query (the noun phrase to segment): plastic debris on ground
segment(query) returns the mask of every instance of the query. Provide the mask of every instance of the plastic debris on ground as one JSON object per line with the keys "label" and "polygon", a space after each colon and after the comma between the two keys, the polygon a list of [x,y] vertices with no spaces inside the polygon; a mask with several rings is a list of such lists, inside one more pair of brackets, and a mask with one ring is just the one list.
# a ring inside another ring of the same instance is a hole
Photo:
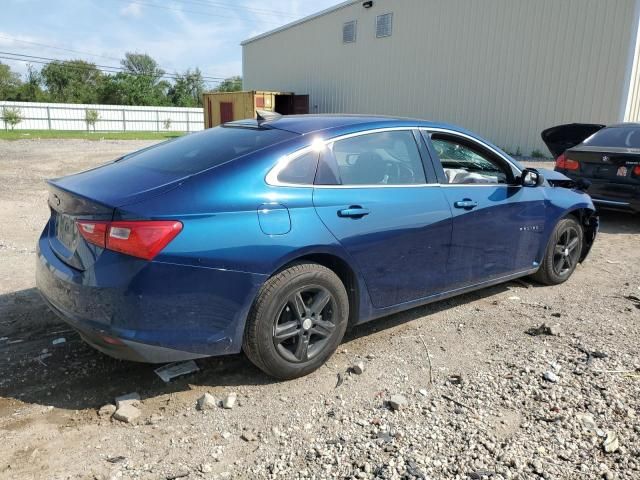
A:
{"label": "plastic debris on ground", "polygon": [[154,370],[155,373],[166,383],[170,382],[174,378],[199,371],[199,368],[193,359],[189,361],[181,362],[176,362],[168,364]]}

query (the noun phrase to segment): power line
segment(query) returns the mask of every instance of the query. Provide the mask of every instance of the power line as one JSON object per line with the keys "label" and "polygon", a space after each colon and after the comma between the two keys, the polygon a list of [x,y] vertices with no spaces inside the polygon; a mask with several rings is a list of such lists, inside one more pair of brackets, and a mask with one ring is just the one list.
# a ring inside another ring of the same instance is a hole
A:
{"label": "power line", "polygon": [[217,7],[225,8],[231,10],[241,10],[246,11],[251,13],[262,14],[269,14],[293,18],[297,17],[288,12],[274,10],[268,9],[264,9],[252,7],[248,7],[244,5],[232,5],[218,2],[203,0],[176,0],[180,2],[206,6],[214,8]]}
{"label": "power line", "polygon": [[[69,60],[23,54],[19,53],[7,52],[0,51],[0,54],[5,55],[9,55],[17,57],[24,57],[28,61],[32,58],[34,63],[68,62]],[[134,75],[140,75],[147,76],[149,75],[129,71],[123,67],[119,67],[95,64],[93,64],[97,69],[111,73],[121,73],[119,72],[128,73]],[[204,80],[216,81],[225,80],[225,77],[216,77],[201,75]],[[164,77],[176,79],[182,76],[175,74],[169,74],[165,72],[161,77]],[[1,57],[6,59],[15,59],[9,57]],[[17,60],[23,60],[20,58],[14,58]],[[87,66],[82,68],[92,68]],[[78,64],[74,66],[80,67]]]}
{"label": "power line", "polygon": [[[126,2],[130,4],[134,4],[171,11],[182,13],[192,13],[205,16],[212,17],[224,18],[229,19],[234,19],[237,17],[215,14],[208,12],[190,10],[179,8],[174,8],[166,6],[153,3],[147,3],[139,1],[127,0],[120,0],[118,1]],[[275,25],[279,25],[283,22],[264,22]]]}
{"label": "power line", "polygon": [[120,61],[119,60],[121,59],[113,57],[84,51],[80,51],[62,47],[59,47],[51,45],[35,42],[18,39],[14,37],[3,35],[0,34],[0,38],[4,38],[21,43],[48,48],[51,49],[64,51],[97,57]]}
{"label": "power line", "polygon": [[[109,70],[114,67],[101,67],[97,65],[86,65],[86,66],[74,64],[75,65],[64,64],[65,68],[80,70],[96,69],[104,73],[126,73],[133,76],[149,76],[145,74],[125,71],[121,70]],[[0,52],[0,58],[1,59],[17,61],[25,63],[33,63],[45,65],[55,62],[60,62],[60,60],[54,59],[49,61],[39,60],[38,57],[28,56],[30,58],[18,58],[1,55],[1,54],[6,52]],[[203,78],[204,83],[211,84],[220,84],[224,80],[210,80]],[[169,78],[175,80],[179,78],[176,76],[164,74],[158,78]],[[9,55],[15,55],[14,53]]]}
{"label": "power line", "polygon": [[[120,61],[123,59],[107,56],[89,52],[70,49],[47,44],[40,43],[17,39],[17,38],[0,34],[0,38],[4,38],[23,43],[30,44],[37,46],[64,51],[97,57],[105,58]],[[222,77],[216,77],[211,75],[203,74],[203,78],[218,79],[225,79]],[[33,57],[36,58],[44,58],[50,60],[54,60],[64,61],[57,59],[49,59],[45,57]],[[169,70],[158,65],[158,69],[159,68],[166,71]],[[25,55],[21,54],[19,55],[27,56],[29,55]],[[120,67],[113,67],[118,68],[123,69]],[[10,53],[12,55],[16,54]]]}

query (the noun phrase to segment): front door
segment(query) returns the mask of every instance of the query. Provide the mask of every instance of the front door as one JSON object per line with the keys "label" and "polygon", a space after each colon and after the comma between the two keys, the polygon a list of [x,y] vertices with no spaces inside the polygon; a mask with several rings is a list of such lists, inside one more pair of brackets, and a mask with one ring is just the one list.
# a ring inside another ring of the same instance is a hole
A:
{"label": "front door", "polygon": [[436,159],[434,163],[453,216],[453,227],[452,242],[447,269],[451,288],[457,288],[536,268],[536,256],[544,235],[545,207],[542,188],[522,187],[516,180],[519,170],[507,160],[490,148],[472,139],[451,133],[431,132],[431,150]]}
{"label": "front door", "polygon": [[233,107],[233,102],[220,102],[220,120],[222,124],[233,121],[234,120]]}
{"label": "front door", "polygon": [[452,229],[450,208],[441,188],[428,182],[416,138],[418,133],[409,129],[377,131],[348,136],[330,143],[321,154],[314,191],[314,204],[320,218],[354,260],[363,276],[373,304],[378,308],[395,305],[428,296],[441,291],[445,285],[447,258]]}

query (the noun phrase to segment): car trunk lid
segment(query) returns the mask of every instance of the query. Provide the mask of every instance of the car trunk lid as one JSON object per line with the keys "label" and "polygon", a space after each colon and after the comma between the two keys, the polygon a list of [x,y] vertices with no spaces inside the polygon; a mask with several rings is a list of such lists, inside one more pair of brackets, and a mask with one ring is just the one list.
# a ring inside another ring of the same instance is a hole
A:
{"label": "car trunk lid", "polygon": [[48,202],[51,212],[51,217],[48,227],[48,237],[51,248],[61,261],[78,270],[85,270],[93,265],[102,251],[84,241],[80,233],[76,222],[79,218],[105,221],[112,220],[114,208],[112,207],[61,188],[52,181],[49,184],[49,198]]}
{"label": "car trunk lid", "polygon": [[555,158],[559,157],[565,151],[581,143],[586,139],[606,126],[598,124],[589,124],[575,123],[570,124],[560,125],[544,130],[541,134],[542,139],[545,143],[552,154]]}
{"label": "car trunk lid", "polygon": [[575,172],[585,178],[599,180],[605,180],[612,183],[635,185],[640,184],[640,152],[632,152],[631,149],[621,148],[609,148],[580,146],[582,147],[571,149],[565,153],[567,159],[574,160],[579,163],[579,169]]}

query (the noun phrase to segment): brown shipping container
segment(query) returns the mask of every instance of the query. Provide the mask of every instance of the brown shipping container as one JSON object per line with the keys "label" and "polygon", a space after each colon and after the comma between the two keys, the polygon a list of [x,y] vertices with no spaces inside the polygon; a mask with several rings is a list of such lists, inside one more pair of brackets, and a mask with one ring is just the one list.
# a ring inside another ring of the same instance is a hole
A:
{"label": "brown shipping container", "polygon": [[309,110],[308,95],[296,95],[286,92],[250,91],[235,92],[205,93],[203,97],[205,128],[211,128],[230,121],[256,117],[256,110],[273,111],[284,115],[291,114],[306,114]]}

